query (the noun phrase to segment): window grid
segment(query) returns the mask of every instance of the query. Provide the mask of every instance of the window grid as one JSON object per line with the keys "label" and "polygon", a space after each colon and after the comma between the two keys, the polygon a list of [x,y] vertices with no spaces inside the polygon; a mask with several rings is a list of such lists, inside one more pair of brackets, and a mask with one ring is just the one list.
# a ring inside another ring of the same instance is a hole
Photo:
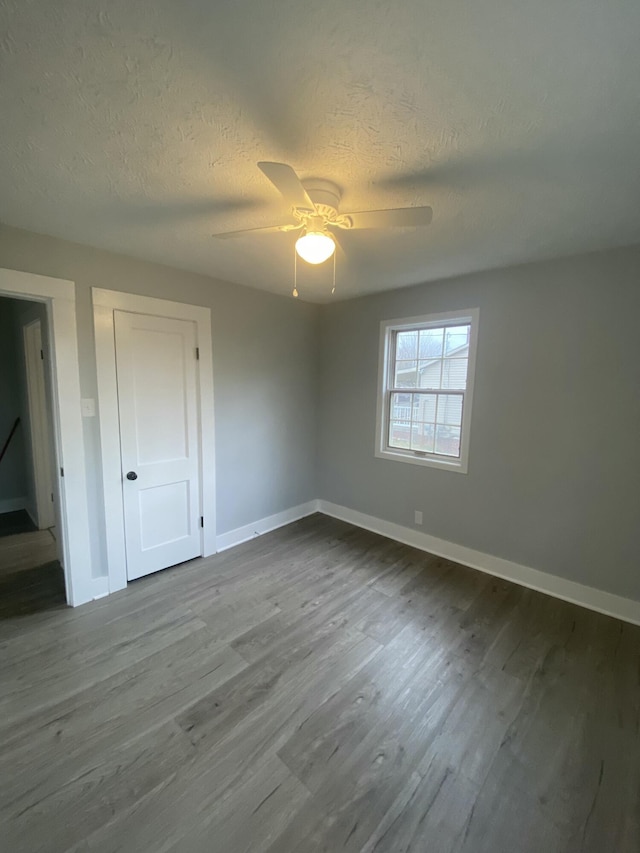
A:
{"label": "window grid", "polygon": [[[391,337],[392,345],[389,349],[389,384],[387,391],[386,422],[386,446],[391,449],[408,450],[418,456],[427,456],[455,458],[460,459],[462,448],[462,428],[464,413],[466,382],[468,375],[468,356],[464,383],[465,388],[442,388],[446,363],[457,357],[453,348],[453,354],[447,354],[447,330],[453,328],[466,329],[466,346],[470,343],[471,324],[454,322],[440,326],[427,325],[413,329],[399,329],[394,331]],[[444,424],[445,415],[439,423],[441,399],[449,397],[461,397],[460,414],[457,424]],[[439,361],[439,387],[419,387],[420,362]],[[423,331],[427,332],[442,331],[442,347],[439,355],[421,357],[421,335]],[[398,359],[398,336],[404,332],[417,331],[416,342],[415,359]],[[397,361],[415,361],[415,387],[398,387],[397,382]],[[434,421],[417,420],[415,415],[421,404],[416,405],[416,399],[433,395],[436,399]],[[424,427],[433,427],[433,450],[427,450],[414,447],[414,425],[421,425],[424,437]],[[410,397],[409,418],[394,417],[393,406],[394,397],[399,394]],[[392,444],[392,430],[399,425],[406,425],[407,437],[407,444]],[[443,449],[445,442],[438,443],[440,435],[445,439],[453,434],[453,453]],[[451,369],[449,365],[447,382],[451,382]]]}
{"label": "window grid", "polygon": [[[387,439],[388,447],[398,449],[408,449],[420,454],[427,453],[460,458],[461,448],[461,430],[464,414],[464,391],[455,389],[431,389],[424,391],[412,391],[408,389],[401,389],[393,388],[389,390],[387,415],[388,431]],[[461,402],[459,424],[448,424],[444,421],[439,421],[439,410],[441,397],[461,397]],[[434,451],[429,451],[417,449],[411,446],[413,442],[413,425],[433,426],[434,430]],[[436,452],[435,447],[439,432],[438,427],[442,428],[440,432],[444,433],[445,428],[458,430],[458,448],[456,453]],[[431,396],[436,396],[435,418],[433,421],[419,420],[413,416],[416,411],[415,398]],[[402,394],[411,397],[411,403],[408,409],[409,413],[408,417],[401,416],[393,417],[393,399],[395,394]],[[393,426],[403,423],[407,424],[408,442],[407,448],[400,444],[393,444],[391,440],[391,433]]]}

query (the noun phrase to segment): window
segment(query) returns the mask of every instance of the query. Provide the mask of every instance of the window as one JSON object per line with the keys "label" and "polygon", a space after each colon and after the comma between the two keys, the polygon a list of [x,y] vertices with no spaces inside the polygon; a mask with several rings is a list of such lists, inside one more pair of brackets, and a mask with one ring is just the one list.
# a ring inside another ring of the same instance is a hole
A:
{"label": "window", "polygon": [[381,322],[380,375],[376,445],[376,456],[418,464],[446,468],[463,473],[467,472],[470,419],[479,309],[472,309],[468,311]]}

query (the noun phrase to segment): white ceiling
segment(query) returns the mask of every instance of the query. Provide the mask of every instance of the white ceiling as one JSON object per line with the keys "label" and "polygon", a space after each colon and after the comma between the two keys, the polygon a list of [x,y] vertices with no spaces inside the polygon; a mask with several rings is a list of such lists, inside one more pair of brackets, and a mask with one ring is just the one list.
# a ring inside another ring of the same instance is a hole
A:
{"label": "white ceiling", "polygon": [[[343,210],[431,204],[435,213],[430,229],[345,234],[347,258],[338,260],[338,294],[345,297],[472,271],[640,241],[640,3],[636,0],[433,0],[101,0],[0,0],[0,222],[282,293],[291,292],[293,262],[292,236],[277,234],[222,242],[210,238],[213,232],[272,224],[284,214],[283,200],[254,165],[262,159],[289,162],[301,176],[330,178],[343,188]],[[328,264],[300,290],[303,298],[326,301]]]}

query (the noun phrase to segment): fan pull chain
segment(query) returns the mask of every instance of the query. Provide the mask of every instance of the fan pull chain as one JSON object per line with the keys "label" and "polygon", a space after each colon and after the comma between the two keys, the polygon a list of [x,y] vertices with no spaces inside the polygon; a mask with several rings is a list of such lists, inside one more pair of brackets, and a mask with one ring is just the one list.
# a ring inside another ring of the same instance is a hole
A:
{"label": "fan pull chain", "polygon": [[294,247],[294,286],[292,294],[294,298],[298,298],[299,294],[297,288],[297,253]]}
{"label": "fan pull chain", "polygon": [[336,257],[337,253],[334,249],[333,258],[333,285],[331,293],[332,295],[335,293],[336,287]]}

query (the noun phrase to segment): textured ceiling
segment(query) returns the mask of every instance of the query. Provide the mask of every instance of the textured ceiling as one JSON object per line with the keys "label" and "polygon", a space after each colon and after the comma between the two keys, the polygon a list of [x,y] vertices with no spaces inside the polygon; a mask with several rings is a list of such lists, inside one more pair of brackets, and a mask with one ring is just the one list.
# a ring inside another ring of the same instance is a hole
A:
{"label": "textured ceiling", "polygon": [[[338,294],[342,298],[466,272],[640,241],[640,3],[636,0],[318,0],[83,0],[0,0],[0,222],[282,293],[292,290],[292,235],[258,236],[223,242],[211,239],[212,232],[267,225],[282,219],[284,202],[254,164],[262,159],[290,162],[302,177],[325,177],[343,187],[343,210],[430,204],[434,209],[433,225],[425,230],[351,233],[342,237],[347,256],[338,258]],[[300,286],[303,299],[326,300],[329,264]]]}

